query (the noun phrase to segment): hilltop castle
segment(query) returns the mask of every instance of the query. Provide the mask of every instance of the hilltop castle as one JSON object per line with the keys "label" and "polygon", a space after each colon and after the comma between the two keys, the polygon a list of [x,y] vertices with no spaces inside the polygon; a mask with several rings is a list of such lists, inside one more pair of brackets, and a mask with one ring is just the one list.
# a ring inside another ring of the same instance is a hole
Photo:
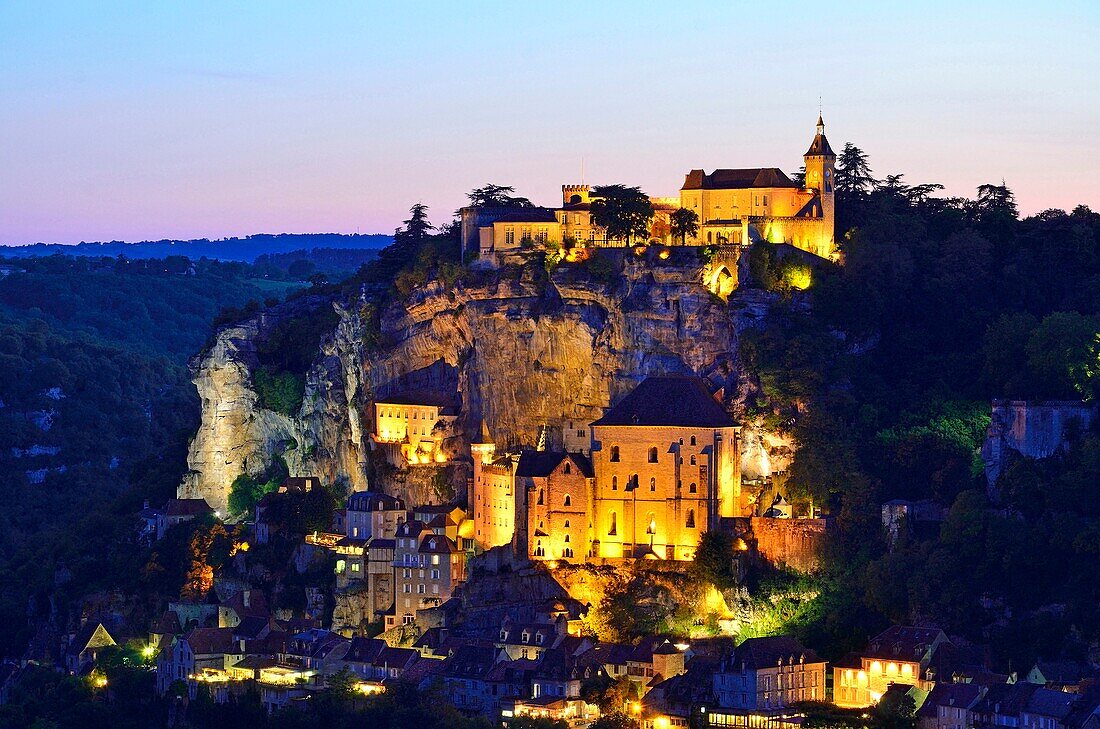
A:
{"label": "hilltop castle", "polygon": [[[678,207],[694,211],[700,220],[697,234],[686,239],[686,245],[747,246],[754,242],[787,243],[821,257],[835,260],[834,221],[834,170],[836,157],[825,135],[823,121],[819,115],[815,136],[804,156],[805,180],[801,185],[776,167],[704,170],[694,169],[687,173],[678,197],[650,197],[654,212],[649,231],[649,244],[680,245],[670,231],[670,216]],[[471,206],[460,210],[464,254],[476,253],[482,265],[500,265],[526,247],[544,246],[551,242],[583,248],[618,246],[622,243],[608,240],[606,232],[592,221],[591,204],[595,198],[589,185],[562,185],[562,207]]]}

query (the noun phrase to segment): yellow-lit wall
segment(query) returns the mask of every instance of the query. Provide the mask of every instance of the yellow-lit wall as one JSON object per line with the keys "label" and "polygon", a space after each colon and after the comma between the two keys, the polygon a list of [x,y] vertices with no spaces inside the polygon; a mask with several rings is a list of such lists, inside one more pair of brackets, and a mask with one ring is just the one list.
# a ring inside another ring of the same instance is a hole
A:
{"label": "yellow-lit wall", "polygon": [[[585,561],[589,548],[588,521],[589,481],[574,464],[564,460],[548,477],[526,479],[531,483],[521,486],[526,489],[527,505],[527,548],[532,559],[543,560],[555,560],[566,559],[575,563]],[[565,472],[569,463],[569,473]]]}
{"label": "yellow-lit wall", "polygon": [[482,549],[486,549],[511,543],[514,534],[516,501],[514,484],[513,467],[511,463],[486,465],[475,462],[472,501],[474,529],[473,538]]}
{"label": "yellow-lit wall", "polygon": [[445,459],[439,448],[439,440],[432,432],[439,419],[439,407],[431,405],[418,405],[375,402],[375,438],[382,443],[402,443],[401,452],[406,461],[412,464],[441,462]]}
{"label": "yellow-lit wall", "polygon": [[834,703],[840,708],[863,708],[877,703],[891,683],[910,685],[920,685],[920,663],[863,657],[860,668],[834,667]]}
{"label": "yellow-lit wall", "polygon": [[[734,516],[743,514],[738,463],[737,428],[688,428],[633,426],[593,426],[593,463],[596,479],[596,493],[593,511],[593,539],[600,541],[599,556],[609,558],[628,557],[634,554],[633,545],[639,545],[639,551],[651,546],[657,558],[691,560],[701,534],[707,530],[710,519],[720,516]],[[627,490],[628,482],[636,475],[637,489]],[[650,448],[656,448],[656,464],[650,461]],[[612,460],[616,446],[619,460]]]}

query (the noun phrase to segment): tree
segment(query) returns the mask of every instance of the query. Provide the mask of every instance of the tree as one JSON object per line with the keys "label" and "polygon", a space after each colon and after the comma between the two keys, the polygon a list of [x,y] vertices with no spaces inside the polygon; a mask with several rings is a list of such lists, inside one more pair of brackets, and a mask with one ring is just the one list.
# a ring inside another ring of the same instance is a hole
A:
{"label": "tree", "polygon": [[595,187],[592,192],[594,198],[591,207],[592,220],[598,226],[604,228],[609,240],[621,240],[628,245],[636,237],[644,237],[648,235],[650,221],[653,216],[653,208],[648,196],[638,188],[617,184]]}
{"label": "tree", "polygon": [[876,181],[871,172],[867,154],[853,144],[848,141],[837,159],[835,179],[835,190],[838,195],[852,197],[857,197],[869,194],[874,188]]}
{"label": "tree", "polygon": [[356,677],[349,667],[345,665],[339,670],[326,678],[325,683],[328,695],[339,703],[345,702],[351,699],[355,692],[355,688],[357,681]]}
{"label": "tree", "polygon": [[501,207],[534,207],[532,202],[524,197],[515,197],[510,194],[514,192],[513,186],[504,186],[488,183],[482,187],[474,189],[467,194],[470,206]]}
{"label": "tree", "polygon": [[394,239],[403,243],[420,243],[427,239],[434,227],[428,220],[427,216],[428,206],[418,202],[410,208],[410,218],[403,221],[404,228],[395,230]]}
{"label": "tree", "polygon": [[1026,346],[1028,366],[1045,391],[1035,394],[1046,397],[1061,398],[1076,396],[1086,400],[1094,399],[1100,392],[1100,322],[1094,317],[1088,317],[1076,312],[1056,312],[1046,317],[1032,333]]}
{"label": "tree", "polygon": [[614,711],[602,715],[595,722],[590,725],[590,729],[639,729],[639,722],[622,711]]}
{"label": "tree", "polygon": [[734,537],[728,532],[708,531],[702,534],[695,554],[694,567],[699,577],[711,583],[720,588],[732,587],[736,585],[736,576],[733,570],[734,548]]}
{"label": "tree", "polygon": [[978,196],[974,203],[973,209],[979,218],[984,219],[988,216],[995,215],[1006,215],[1014,219],[1018,218],[1018,209],[1012,192],[1002,181],[1001,185],[985,184],[978,186]]}
{"label": "tree", "polygon": [[670,215],[672,235],[680,238],[682,245],[686,245],[686,237],[693,237],[698,233],[699,227],[699,216],[695,211],[681,207],[679,208]]}

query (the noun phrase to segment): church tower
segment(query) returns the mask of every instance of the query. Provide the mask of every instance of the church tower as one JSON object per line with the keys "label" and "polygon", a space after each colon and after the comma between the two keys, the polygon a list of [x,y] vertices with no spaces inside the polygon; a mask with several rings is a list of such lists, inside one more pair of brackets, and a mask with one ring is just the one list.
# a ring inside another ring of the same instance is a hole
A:
{"label": "church tower", "polygon": [[806,187],[816,190],[820,198],[824,228],[823,240],[821,240],[822,254],[829,258],[834,251],[835,220],[834,215],[834,173],[836,157],[824,133],[824,123],[819,113],[816,129],[816,134],[808,150],[804,156],[806,175]]}

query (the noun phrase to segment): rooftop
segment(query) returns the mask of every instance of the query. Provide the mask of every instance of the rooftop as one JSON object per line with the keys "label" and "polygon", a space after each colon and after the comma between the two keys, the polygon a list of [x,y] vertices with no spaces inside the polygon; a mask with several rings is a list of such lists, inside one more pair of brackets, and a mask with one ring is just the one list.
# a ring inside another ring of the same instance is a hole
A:
{"label": "rooftop", "polygon": [[693,169],[687,175],[682,190],[709,189],[785,188],[799,188],[799,184],[791,180],[780,168],[763,168],[717,169],[708,174],[702,169]]}
{"label": "rooftop", "polygon": [[704,379],[692,376],[652,376],[647,378],[618,403],[606,411],[603,417],[593,423],[594,426],[664,426],[721,428],[737,426],[732,417],[712,395]]}

